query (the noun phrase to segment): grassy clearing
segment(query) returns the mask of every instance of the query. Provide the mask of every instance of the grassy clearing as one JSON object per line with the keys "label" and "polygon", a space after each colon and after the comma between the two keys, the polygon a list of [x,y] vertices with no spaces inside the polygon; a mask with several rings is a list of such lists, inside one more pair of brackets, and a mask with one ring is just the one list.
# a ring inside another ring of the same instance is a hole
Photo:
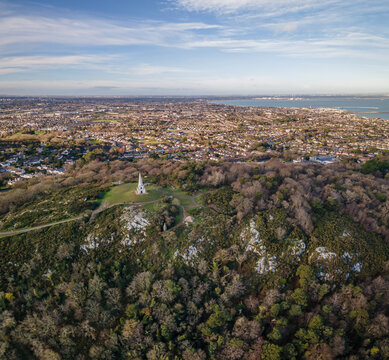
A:
{"label": "grassy clearing", "polygon": [[158,211],[159,207],[160,209],[161,203],[155,202],[157,203],[149,203],[142,206],[142,209],[148,212],[153,212]]}
{"label": "grassy clearing", "polygon": [[143,203],[147,202],[156,201],[162,198],[163,196],[168,195],[164,190],[164,189],[155,185],[150,185],[146,186],[147,194],[139,195],[136,194],[136,190],[138,184],[134,182],[135,183],[127,183],[112,187],[103,197],[103,202],[110,204],[114,204],[126,202],[133,203]]}
{"label": "grassy clearing", "polygon": [[98,145],[102,144],[102,141],[93,139],[94,140],[89,140],[89,143]]}
{"label": "grassy clearing", "polygon": [[112,122],[116,122],[120,120],[117,119],[96,119],[98,120],[94,120],[91,122],[97,123]]}
{"label": "grassy clearing", "polygon": [[185,208],[186,211],[188,211],[196,207],[195,203],[192,201],[191,196],[187,194],[181,190],[177,190],[173,191],[173,196],[179,200],[181,205]]}
{"label": "grassy clearing", "polygon": [[[177,200],[179,205],[183,206],[187,212],[188,211],[197,207],[197,205],[192,201],[192,197],[184,192],[173,187],[160,187],[154,184],[146,185],[147,194],[141,195],[136,194],[137,183],[133,182],[134,183],[126,183],[112,187],[104,196],[102,200],[111,205],[125,202],[134,203],[146,203],[159,200],[166,196],[170,196]],[[153,204],[146,204],[144,209],[152,210],[154,209]]]}
{"label": "grassy clearing", "polygon": [[201,200],[201,196],[199,195],[197,196],[195,196],[194,199],[197,204],[201,204],[202,203]]}

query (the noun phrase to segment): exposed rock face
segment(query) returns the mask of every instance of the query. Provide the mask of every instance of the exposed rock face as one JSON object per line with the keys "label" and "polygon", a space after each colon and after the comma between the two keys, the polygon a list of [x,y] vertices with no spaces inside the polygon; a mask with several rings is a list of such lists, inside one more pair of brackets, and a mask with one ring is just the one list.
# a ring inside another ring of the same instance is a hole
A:
{"label": "exposed rock face", "polygon": [[114,241],[120,239],[121,244],[126,247],[130,247],[138,243],[143,241],[146,235],[145,230],[150,223],[146,214],[136,207],[125,207],[121,216],[118,220],[119,229],[119,233],[108,238],[101,235],[99,224],[87,235],[84,244],[79,247],[85,251],[96,248],[107,242]]}
{"label": "exposed rock face", "polygon": [[123,214],[121,218],[121,223],[123,224],[123,228],[128,231],[122,243],[123,245],[128,246],[136,245],[135,244],[144,240],[146,227],[150,224],[147,218],[145,213],[140,210],[136,208],[131,207],[124,210],[126,210]]}
{"label": "exposed rock face", "polygon": [[[327,281],[332,281],[339,277],[348,278],[354,273],[361,273],[363,266],[360,255],[356,252],[349,252],[345,251],[338,253],[334,251],[330,251],[326,246],[307,246],[313,242],[306,242],[302,239],[286,236],[270,238],[265,236],[261,236],[258,225],[258,215],[251,219],[248,225],[243,230],[240,236],[242,242],[245,246],[246,253],[250,253],[255,256],[255,268],[258,273],[262,275],[279,271],[287,271],[288,266],[295,265],[300,262],[305,253],[307,254],[310,264],[314,266],[316,270],[316,276],[322,280]],[[349,232],[345,230],[342,236],[351,236]],[[268,215],[269,222],[275,220]]]}

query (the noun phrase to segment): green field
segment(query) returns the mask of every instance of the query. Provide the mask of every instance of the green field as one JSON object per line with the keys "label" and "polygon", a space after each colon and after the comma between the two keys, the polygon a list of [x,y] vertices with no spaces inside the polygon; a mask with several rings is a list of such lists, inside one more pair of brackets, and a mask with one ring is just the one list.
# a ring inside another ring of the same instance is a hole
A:
{"label": "green field", "polygon": [[122,203],[147,203],[156,202],[166,196],[171,196],[182,206],[188,211],[198,206],[192,201],[191,196],[187,194],[182,190],[178,190],[173,187],[160,187],[154,184],[146,185],[147,194],[141,195],[136,195],[137,183],[133,182],[134,183],[126,183],[112,187],[103,197],[102,201],[111,205]]}
{"label": "green field", "polygon": [[120,120],[117,119],[95,119],[97,120],[92,120],[92,122],[97,123],[112,122],[116,122]]}
{"label": "green field", "polygon": [[139,195],[136,194],[136,190],[138,184],[134,182],[135,183],[127,183],[119,185],[113,187],[105,194],[103,198],[103,202],[110,204],[127,203],[142,203],[156,201],[160,199],[164,196],[170,194],[162,188],[152,184],[147,186],[146,185],[147,194]]}
{"label": "green field", "polygon": [[185,193],[184,191],[180,190],[172,190],[172,195],[179,200],[180,204],[184,207],[186,211],[193,209],[197,205],[191,200],[191,196]]}

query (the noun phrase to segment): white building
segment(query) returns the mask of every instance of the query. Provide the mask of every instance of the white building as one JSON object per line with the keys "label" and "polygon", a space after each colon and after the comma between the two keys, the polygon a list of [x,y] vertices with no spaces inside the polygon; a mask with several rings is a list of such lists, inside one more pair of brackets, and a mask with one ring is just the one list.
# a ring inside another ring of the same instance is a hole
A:
{"label": "white building", "polygon": [[140,172],[139,174],[139,180],[137,189],[136,193],[139,195],[143,194],[147,194],[147,192],[143,183],[142,177]]}

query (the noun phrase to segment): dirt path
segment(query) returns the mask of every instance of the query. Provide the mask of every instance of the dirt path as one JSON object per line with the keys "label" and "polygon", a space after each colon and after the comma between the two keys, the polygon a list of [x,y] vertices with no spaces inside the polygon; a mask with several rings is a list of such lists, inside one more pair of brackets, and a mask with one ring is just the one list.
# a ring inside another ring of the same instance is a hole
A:
{"label": "dirt path", "polygon": [[[184,223],[187,216],[186,210],[184,206],[182,205],[178,205],[181,207],[182,211],[182,218],[180,222],[168,230],[169,231],[173,230]],[[200,207],[202,205],[195,200],[195,198],[199,195],[197,194],[196,194],[189,198],[196,207]]]}
{"label": "dirt path", "polygon": [[197,207],[201,206],[202,205],[195,200],[195,198],[199,195],[197,194],[194,195],[190,198],[193,204]]}
{"label": "dirt path", "polygon": [[[74,221],[80,220],[86,215],[84,214],[77,217],[72,218],[47,224],[37,226],[24,229],[10,231],[4,232],[0,232],[0,237],[11,236],[20,234],[49,227],[57,225]],[[113,204],[107,205],[109,204],[103,204],[98,208],[91,213],[90,221],[93,221],[98,214],[102,212],[115,206],[122,205],[137,206],[141,206],[158,202],[162,199],[158,199],[146,202],[125,202]],[[184,206],[180,205],[182,212],[182,218],[179,224],[175,225],[171,230],[183,224],[186,218],[186,210]],[[201,205],[195,201],[196,194],[190,198],[194,205],[199,206]]]}
{"label": "dirt path", "polygon": [[57,225],[74,221],[80,220],[85,216],[83,215],[69,219],[64,220],[55,222],[53,223],[41,225],[25,229],[16,230],[5,232],[0,232],[0,237],[9,236],[20,234],[36,230],[42,229],[48,227]]}
{"label": "dirt path", "polygon": [[[68,219],[46,224],[32,227],[24,229],[8,231],[6,232],[0,232],[0,237],[11,236],[20,234],[49,227],[57,225],[74,221],[80,220],[86,215],[85,214],[69,219]],[[91,216],[91,220],[95,218],[97,214],[114,206],[121,205],[126,205],[137,206],[149,204],[154,203],[160,200],[159,198],[158,200],[148,201],[150,202],[138,203],[134,203],[126,202],[114,204],[106,206],[101,206],[93,212],[92,212]]]}

